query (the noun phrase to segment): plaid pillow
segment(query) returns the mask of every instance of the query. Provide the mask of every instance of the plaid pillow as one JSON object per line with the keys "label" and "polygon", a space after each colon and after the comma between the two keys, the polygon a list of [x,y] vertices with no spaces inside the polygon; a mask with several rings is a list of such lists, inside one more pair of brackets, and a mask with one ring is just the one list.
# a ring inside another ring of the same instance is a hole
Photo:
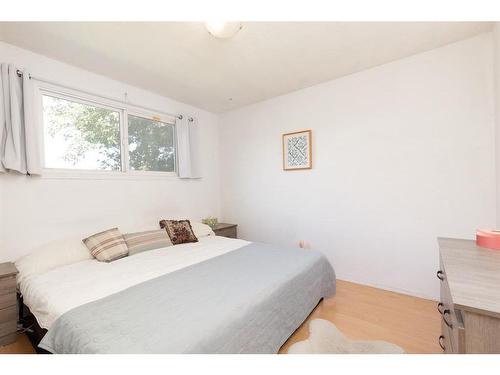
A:
{"label": "plaid pillow", "polygon": [[199,242],[193,231],[189,220],[161,220],[159,223],[161,228],[165,229],[171,241],[174,245],[179,244],[193,242]]}
{"label": "plaid pillow", "polygon": [[133,255],[141,252],[155,249],[165,247],[172,246],[172,242],[171,242],[169,237],[165,230],[153,230],[151,231],[147,231],[131,233],[127,233],[123,234],[126,243],[129,251],[129,255]]}
{"label": "plaid pillow", "polygon": [[92,255],[99,261],[110,262],[118,259],[127,256],[129,251],[126,243],[122,235],[116,227],[93,235],[82,240]]}

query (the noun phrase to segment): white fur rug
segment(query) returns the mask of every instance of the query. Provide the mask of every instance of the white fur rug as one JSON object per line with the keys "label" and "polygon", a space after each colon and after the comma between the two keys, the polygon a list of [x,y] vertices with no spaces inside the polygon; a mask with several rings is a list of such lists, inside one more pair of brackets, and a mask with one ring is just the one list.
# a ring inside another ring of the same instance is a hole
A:
{"label": "white fur rug", "polygon": [[310,335],[308,339],[293,344],[288,350],[288,354],[400,354],[404,353],[403,349],[394,344],[382,341],[361,341],[351,340],[345,337],[337,328],[334,324],[329,321],[321,319],[314,319],[309,324],[309,329]]}

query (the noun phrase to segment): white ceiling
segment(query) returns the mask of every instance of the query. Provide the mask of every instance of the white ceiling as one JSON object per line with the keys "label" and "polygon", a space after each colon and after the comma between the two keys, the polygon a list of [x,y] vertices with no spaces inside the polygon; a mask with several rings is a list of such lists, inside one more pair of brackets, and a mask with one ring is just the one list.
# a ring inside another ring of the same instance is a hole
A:
{"label": "white ceiling", "polygon": [[217,40],[207,33],[203,23],[185,22],[141,23],[131,22],[77,23],[37,22],[20,23],[16,22],[4,23],[0,24],[0,40],[4,41],[65,62],[172,98],[214,112],[222,112],[310,86],[437,47],[491,30],[493,24],[484,22],[433,23],[429,22],[394,23],[386,22],[363,22],[357,23],[333,22],[243,22],[243,29],[231,40]]}

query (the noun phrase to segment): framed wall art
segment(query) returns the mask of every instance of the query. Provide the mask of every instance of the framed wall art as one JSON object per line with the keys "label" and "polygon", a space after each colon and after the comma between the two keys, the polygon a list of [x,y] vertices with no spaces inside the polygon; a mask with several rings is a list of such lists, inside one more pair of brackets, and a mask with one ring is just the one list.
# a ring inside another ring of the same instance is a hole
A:
{"label": "framed wall art", "polygon": [[296,132],[283,134],[282,137],[283,161],[283,170],[295,170],[312,169],[312,143],[311,130],[305,130]]}

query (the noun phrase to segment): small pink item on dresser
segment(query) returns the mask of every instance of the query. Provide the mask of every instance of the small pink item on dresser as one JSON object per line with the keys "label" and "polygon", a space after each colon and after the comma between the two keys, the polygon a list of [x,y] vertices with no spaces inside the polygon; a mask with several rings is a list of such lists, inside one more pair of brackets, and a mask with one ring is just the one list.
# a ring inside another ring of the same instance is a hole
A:
{"label": "small pink item on dresser", "polygon": [[498,230],[478,229],[476,233],[476,244],[481,247],[497,250],[500,250],[500,231]]}

